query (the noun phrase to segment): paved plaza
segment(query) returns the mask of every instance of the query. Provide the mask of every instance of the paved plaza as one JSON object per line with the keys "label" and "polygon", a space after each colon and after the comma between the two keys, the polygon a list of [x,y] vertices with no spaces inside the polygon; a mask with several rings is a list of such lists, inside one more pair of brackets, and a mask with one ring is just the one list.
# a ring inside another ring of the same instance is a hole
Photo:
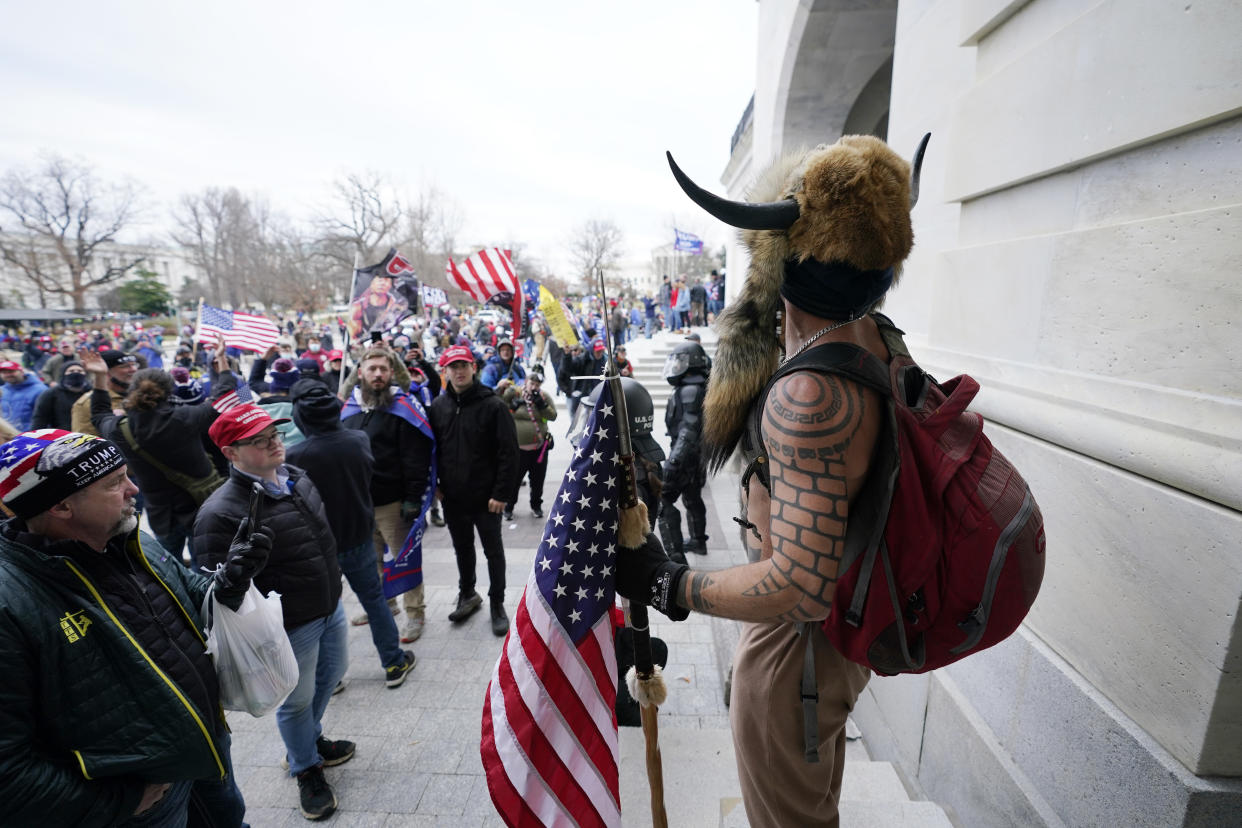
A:
{"label": "paved plaza", "polygon": [[[325,737],[357,741],[357,754],[350,762],[325,771],[340,803],[331,824],[353,826],[501,826],[492,807],[478,751],[484,694],[504,640],[491,634],[486,607],[460,626],[446,620],[456,600],[457,571],[447,529],[431,527],[423,544],[428,622],[423,638],[411,646],[419,661],[403,687],[386,689],[382,670],[367,627],[350,627],[347,688],[333,699],[324,718]],[[669,645],[668,702],[659,710],[670,815],[685,816],[672,824],[720,824],[719,795],[694,783],[704,769],[721,765],[714,775],[733,773],[731,748],[724,754],[720,736],[729,728],[721,677],[713,644],[713,620],[697,614],[677,625],[653,612],[653,633]],[[248,820],[254,828],[307,824],[298,808],[297,786],[280,764],[285,752],[272,715],[259,719],[234,711],[227,716],[234,735],[232,760],[248,806]],[[506,606],[512,618],[528,576],[545,521],[532,518],[524,485],[513,521],[504,525],[507,569]],[[641,740],[637,729],[622,728],[622,792],[626,826],[648,820]],[[712,553],[692,563],[722,566],[743,558],[735,532],[724,529],[717,499],[705,488]],[[561,419],[552,424],[557,443],[551,455],[544,497],[545,509],[555,495],[573,450],[564,434],[569,425],[564,398],[556,398]],[[360,612],[356,599],[346,587],[344,598],[347,617]],[[479,592],[486,593],[486,566],[479,554]],[[657,437],[666,448],[660,408],[656,410]],[[645,349],[639,344],[630,348],[636,360]]]}

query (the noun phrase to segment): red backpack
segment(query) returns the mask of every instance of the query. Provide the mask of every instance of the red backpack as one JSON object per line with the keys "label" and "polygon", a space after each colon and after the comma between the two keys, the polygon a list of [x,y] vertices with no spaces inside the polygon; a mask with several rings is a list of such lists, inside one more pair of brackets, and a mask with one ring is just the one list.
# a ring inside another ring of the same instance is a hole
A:
{"label": "red backpack", "polygon": [[[887,397],[886,416],[865,485],[851,504],[844,550],[830,614],[822,623],[824,633],[844,656],[881,674],[920,673],[939,668],[1000,642],[1016,630],[1035,600],[1043,577],[1045,541],[1042,515],[1025,480],[983,433],[983,416],[966,410],[980,386],[965,374],[941,384],[922,371],[909,355],[899,330],[882,314],[873,315],[892,357],[888,366],[868,351],[849,343],[831,343],[813,348],[782,365],[767,383],[757,413],[775,381],[793,371],[808,370],[848,377]],[[760,446],[757,415],[750,418],[750,446]]]}

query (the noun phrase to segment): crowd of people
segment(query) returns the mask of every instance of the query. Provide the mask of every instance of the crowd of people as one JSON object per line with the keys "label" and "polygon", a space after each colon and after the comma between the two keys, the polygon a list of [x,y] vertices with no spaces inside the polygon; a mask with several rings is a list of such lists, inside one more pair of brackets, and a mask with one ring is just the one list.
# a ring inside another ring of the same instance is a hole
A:
{"label": "crowd of people", "polygon": [[[413,317],[350,346],[341,320],[282,319],[279,340],[263,353],[243,353],[218,340],[196,343],[193,328],[172,329],[135,323],[7,337],[0,367],[5,507],[13,517],[0,535],[0,567],[8,568],[32,550],[44,570],[63,558],[83,576],[32,617],[32,623],[71,599],[85,608],[55,622],[60,629],[130,631],[128,654],[101,681],[125,683],[124,670],[173,690],[174,708],[162,697],[149,713],[134,710],[126,732],[154,733],[194,722],[211,763],[171,761],[166,744],[142,749],[127,760],[146,778],[167,772],[168,784],[152,785],[102,763],[89,768],[108,782],[73,776],[62,763],[83,742],[57,730],[50,745],[38,748],[28,728],[15,731],[9,743],[22,774],[56,774],[59,783],[27,803],[32,813],[53,801],[73,803],[67,813],[101,815],[108,824],[155,825],[184,809],[193,825],[241,825],[245,806],[231,774],[228,735],[199,617],[208,589],[234,607],[251,585],[281,594],[284,626],[300,671],[297,686],[274,714],[304,815],[313,820],[332,814],[338,803],[322,769],[351,760],[355,743],[324,734],[322,717],[347,668],[347,626],[368,626],[387,687],[399,688],[418,662],[412,648],[427,624],[423,584],[385,598],[384,564],[431,526],[445,526],[458,564],[458,598],[447,620],[457,625],[484,608],[477,575],[476,536],[486,562],[488,611],[494,635],[506,635],[504,522],[514,520],[523,485],[531,518],[540,519],[559,396],[568,408],[569,432],[583,425],[574,415],[605,373],[607,327],[621,375],[634,374],[624,342],[653,332],[666,318],[688,326],[675,307],[692,290],[680,289],[652,325],[638,302],[603,303],[591,297],[571,304],[578,341],[563,348],[541,316],[516,337],[504,316],[484,309],[442,310],[434,319]],[[644,493],[656,513],[675,514],[679,495],[691,510],[691,552],[703,533],[697,475],[682,476],[675,468],[697,466],[697,408],[679,404],[670,424],[674,484],[661,488],[664,455],[651,439]],[[36,688],[61,680],[45,674],[10,696],[10,714],[41,724]],[[37,457],[41,482],[65,479],[32,501],[20,460]],[[707,367],[706,355],[669,381],[701,389]],[[343,579],[356,592],[362,612],[347,619],[341,601]],[[640,437],[650,433],[650,415],[638,427]],[[143,515],[151,534],[136,529]]]}

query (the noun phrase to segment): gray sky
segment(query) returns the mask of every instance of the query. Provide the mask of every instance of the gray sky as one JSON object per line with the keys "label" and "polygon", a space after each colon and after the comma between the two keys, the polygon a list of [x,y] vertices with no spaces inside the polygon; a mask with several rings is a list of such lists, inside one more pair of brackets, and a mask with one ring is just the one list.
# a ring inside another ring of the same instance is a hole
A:
{"label": "gray sky", "polygon": [[181,193],[231,186],[266,197],[275,209],[299,220],[327,201],[328,181],[348,171],[378,170],[411,194],[430,184],[453,196],[465,217],[461,244],[525,242],[530,252],[562,271],[572,226],[590,217],[612,218],[624,230],[629,260],[645,261],[650,248],[671,239],[671,223],[698,233],[713,247],[725,242],[728,230],[700,213],[674,185],[662,153],[669,148],[692,177],[718,193],[732,133],[754,89],[757,6],[754,0],[630,0],[626,2],[438,2],[266,3],[70,2],[47,4],[0,0],[0,170],[32,163],[45,150],[90,162],[102,178],[133,177],[146,185],[154,203],[149,232],[166,227],[168,206]]}

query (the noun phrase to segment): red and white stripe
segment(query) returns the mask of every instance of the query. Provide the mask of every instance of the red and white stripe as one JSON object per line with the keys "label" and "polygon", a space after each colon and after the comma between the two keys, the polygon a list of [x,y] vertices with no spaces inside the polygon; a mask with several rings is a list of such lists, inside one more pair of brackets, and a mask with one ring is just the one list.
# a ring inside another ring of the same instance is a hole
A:
{"label": "red and white stripe", "polygon": [[201,313],[195,339],[199,344],[214,344],[220,335],[224,335],[224,342],[227,347],[233,347],[262,353],[277,343],[281,332],[276,323],[264,316],[235,311],[221,311],[232,316],[232,330],[211,324],[207,313]]}
{"label": "red and white stripe", "polygon": [[518,279],[510,258],[506,252],[498,248],[491,248],[482,250],[463,261],[459,268],[450,257],[445,271],[460,288],[480,302],[485,302],[498,293],[505,292],[520,294]]}
{"label": "red and white stripe", "polygon": [[490,682],[484,704],[481,751],[491,796],[499,814],[509,826],[543,825],[610,828],[621,825],[617,733],[614,715],[617,667],[611,632],[611,615],[607,612],[576,647],[545,604],[532,572],[514,618],[514,625]]}

